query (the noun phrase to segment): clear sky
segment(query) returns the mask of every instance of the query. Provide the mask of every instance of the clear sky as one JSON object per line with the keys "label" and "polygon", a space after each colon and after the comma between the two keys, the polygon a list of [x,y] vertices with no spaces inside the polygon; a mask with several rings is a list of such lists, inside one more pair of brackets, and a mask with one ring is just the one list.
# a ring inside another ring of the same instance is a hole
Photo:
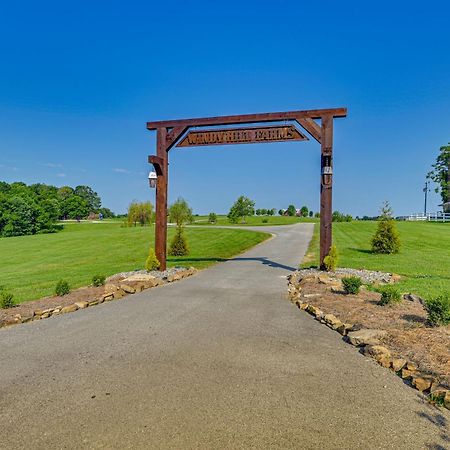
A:
{"label": "clear sky", "polygon": [[[0,180],[9,181],[42,182],[59,185],[89,184],[101,195],[104,205],[123,213],[131,199],[155,201],[147,182],[147,155],[155,152],[155,136],[145,128],[146,121],[167,119],[346,106],[349,114],[335,123],[334,208],[355,215],[375,215],[384,199],[390,201],[397,215],[422,211],[424,179],[441,146],[450,141],[450,3],[446,1],[268,1],[187,2],[119,1],[26,1],[1,3],[0,10]],[[173,149],[170,154],[170,202],[180,195],[187,199],[197,213],[225,212],[241,193],[255,200],[257,207],[282,208],[291,203],[319,210],[319,144],[308,142]],[[440,197],[430,193],[430,210],[436,211]]]}

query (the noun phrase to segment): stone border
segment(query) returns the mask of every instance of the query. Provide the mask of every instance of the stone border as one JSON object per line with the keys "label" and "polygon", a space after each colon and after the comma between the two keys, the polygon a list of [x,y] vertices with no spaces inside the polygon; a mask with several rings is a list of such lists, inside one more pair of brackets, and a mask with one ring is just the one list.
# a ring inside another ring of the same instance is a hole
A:
{"label": "stone border", "polygon": [[[440,385],[439,380],[432,376],[431,374],[420,371],[415,363],[402,358],[395,358],[391,353],[389,349],[381,345],[379,338],[386,334],[385,330],[359,328],[352,324],[342,322],[334,314],[326,314],[317,307],[309,303],[302,301],[300,288],[294,283],[298,281],[297,277],[288,278],[288,294],[291,302],[297,305],[299,309],[303,310],[313,316],[316,320],[342,335],[344,341],[360,349],[360,353],[375,360],[379,364],[383,367],[390,369],[403,379],[409,386],[413,387],[423,394],[428,393],[428,397],[434,402],[443,404],[446,408],[450,410],[450,390],[444,386]],[[310,298],[321,294],[309,294]],[[307,293],[303,298],[309,298]]]}
{"label": "stone border", "polygon": [[121,299],[129,295],[141,292],[148,289],[177,281],[197,273],[197,269],[192,268],[180,270],[168,274],[164,279],[155,277],[151,275],[139,274],[133,275],[120,281],[112,281],[104,285],[104,293],[98,298],[88,301],[78,301],[72,304],[62,307],[58,306],[54,308],[42,309],[35,309],[33,313],[26,316],[19,314],[15,315],[12,319],[8,319],[0,323],[0,328],[3,328],[14,325],[31,322],[59,315],[73,312],[107,302]]}

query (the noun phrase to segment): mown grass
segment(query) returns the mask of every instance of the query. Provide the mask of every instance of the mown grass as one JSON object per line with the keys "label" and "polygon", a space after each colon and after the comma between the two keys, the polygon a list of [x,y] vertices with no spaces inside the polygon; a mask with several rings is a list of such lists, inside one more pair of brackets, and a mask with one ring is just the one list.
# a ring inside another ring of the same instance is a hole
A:
{"label": "mown grass", "polygon": [[[414,222],[396,222],[402,245],[399,254],[389,255],[380,255],[372,254],[370,250],[370,241],[378,223],[369,221],[356,221],[348,223],[333,223],[333,239],[339,253],[339,267],[359,268],[397,273],[402,276],[402,280],[397,284],[403,292],[413,292],[425,298],[436,296],[445,291],[450,291],[450,223]],[[318,264],[319,239],[319,228],[316,224],[313,239],[307,254],[302,264],[303,267]]]}
{"label": "mown grass", "polygon": [[[99,274],[108,276],[118,272],[143,268],[149,247],[154,245],[154,227],[140,227],[124,228],[119,221],[108,223],[93,223],[67,224],[61,233],[7,238],[0,239],[0,284],[13,293],[17,302],[29,301],[53,294],[57,282],[61,279],[67,280],[73,289],[90,284],[94,275]],[[190,249],[189,257],[168,257],[168,266],[183,265],[204,268],[216,262],[239,253],[268,238],[270,234],[243,230],[212,228],[186,228],[186,235]],[[175,229],[169,228],[168,239],[172,237]]]}
{"label": "mown grass", "polygon": [[286,216],[281,216],[277,215],[271,216],[251,216],[246,218],[244,223],[240,221],[235,224],[231,223],[226,215],[218,215],[217,220],[214,224],[208,223],[208,216],[195,216],[194,219],[193,225],[224,226],[262,226],[285,225],[289,225],[302,222],[318,222],[320,219],[310,218],[305,218]]}

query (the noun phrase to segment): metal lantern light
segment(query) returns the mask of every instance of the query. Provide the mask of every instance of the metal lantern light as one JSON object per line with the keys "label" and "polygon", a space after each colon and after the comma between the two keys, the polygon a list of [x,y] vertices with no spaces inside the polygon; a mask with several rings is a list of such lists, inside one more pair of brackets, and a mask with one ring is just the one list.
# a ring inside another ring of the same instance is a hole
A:
{"label": "metal lantern light", "polygon": [[150,188],[156,188],[156,184],[157,176],[156,172],[152,171],[149,174],[148,178],[149,180],[149,184]]}

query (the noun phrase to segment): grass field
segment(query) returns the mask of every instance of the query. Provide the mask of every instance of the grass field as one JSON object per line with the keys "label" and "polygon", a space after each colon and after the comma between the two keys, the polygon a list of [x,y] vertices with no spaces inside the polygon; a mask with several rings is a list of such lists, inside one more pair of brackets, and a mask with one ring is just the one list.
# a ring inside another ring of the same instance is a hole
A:
{"label": "grass field", "polygon": [[[0,239],[0,283],[13,293],[17,302],[32,300],[53,294],[56,283],[61,279],[66,279],[73,288],[89,285],[94,274],[111,275],[118,272],[143,268],[149,247],[154,245],[154,227],[121,228],[119,221],[107,223],[80,223],[66,224],[62,233],[6,238]],[[168,266],[183,265],[203,268],[223,259],[237,254],[269,237],[269,234],[242,230],[211,228],[187,228],[186,233],[191,252],[188,257],[168,258]],[[169,240],[173,234],[175,229],[169,229]]]}
{"label": "grass field", "polygon": [[[226,215],[218,215],[216,223],[212,224],[208,222],[208,216],[195,216],[193,225],[224,226],[261,226],[284,225],[288,225],[303,222],[318,222],[320,219],[310,218],[305,218],[274,215],[276,216],[253,216],[247,217],[245,223],[240,222],[236,224],[230,223]],[[263,222],[264,219],[268,222]]]}
{"label": "grass field", "polygon": [[[356,221],[348,223],[333,223],[333,239],[339,253],[339,266],[383,271],[397,273],[403,277],[398,286],[405,292],[413,292],[426,298],[437,295],[444,291],[450,291],[450,223],[412,222],[397,222],[402,245],[400,253],[393,255],[375,255],[370,252],[370,240],[374,233],[377,226],[377,222],[363,222]],[[318,265],[319,227],[316,225],[313,239],[310,248],[302,266]]]}

